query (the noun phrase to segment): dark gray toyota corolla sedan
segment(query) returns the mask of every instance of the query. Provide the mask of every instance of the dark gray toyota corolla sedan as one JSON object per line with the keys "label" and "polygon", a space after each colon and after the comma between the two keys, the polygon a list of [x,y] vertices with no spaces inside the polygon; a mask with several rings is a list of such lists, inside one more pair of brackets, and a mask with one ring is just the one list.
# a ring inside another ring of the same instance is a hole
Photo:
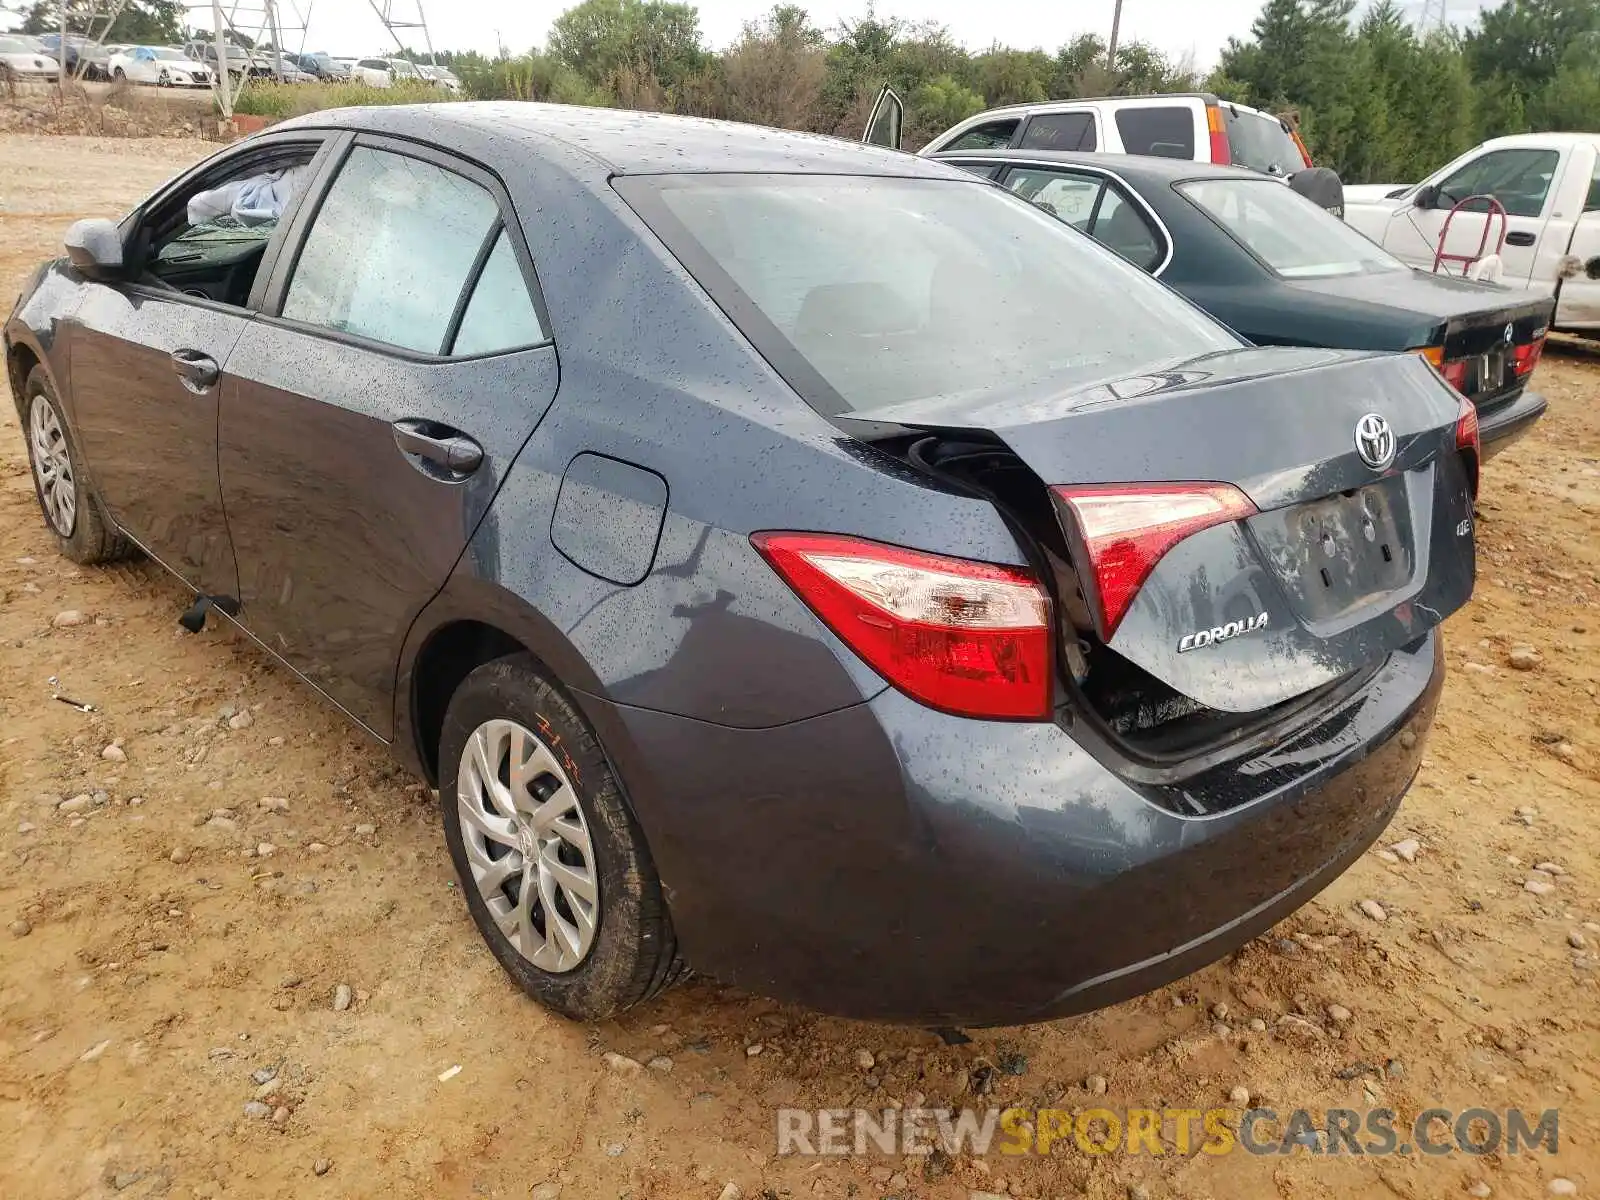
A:
{"label": "dark gray toyota corolla sedan", "polygon": [[142,551],[172,570],[196,596],[187,623],[221,613],[439,787],[446,837],[473,918],[506,970],[533,996],[572,1017],[595,1018],[645,999],[691,966],[753,989],[841,1014],[928,1024],[1018,1023],[1103,1005],[1171,980],[1233,949],[1314,895],[1379,835],[1416,772],[1443,675],[1437,624],[1471,593],[1477,443],[1470,411],[1419,357],[1249,347],[1146,274],[1032,206],[951,166],[838,141],[744,126],[579,108],[458,104],[320,113],[229,148],[163,188],[124,219],[74,226],[66,258],[40,268],[5,327],[5,352],[46,522],[68,557],[87,564]]}

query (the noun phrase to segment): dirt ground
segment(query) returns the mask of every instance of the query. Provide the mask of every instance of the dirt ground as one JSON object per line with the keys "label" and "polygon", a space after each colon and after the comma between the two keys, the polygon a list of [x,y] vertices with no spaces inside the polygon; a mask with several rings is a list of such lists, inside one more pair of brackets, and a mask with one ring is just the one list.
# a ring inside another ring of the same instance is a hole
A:
{"label": "dirt ground", "polygon": [[[831,1020],[698,980],[615,1022],[585,1028],[551,1017],[515,992],[481,944],[455,887],[432,797],[286,672],[228,630],[180,631],[181,588],[148,564],[80,571],[54,553],[38,513],[14,411],[0,415],[0,857],[0,1136],[0,1196],[33,1199],[103,1196],[686,1198],[747,1197],[966,1200],[973,1191],[1021,1196],[1225,1200],[1546,1195],[1557,1176],[1600,1198],[1600,735],[1596,694],[1600,681],[1600,356],[1572,350],[1548,355],[1535,383],[1551,397],[1549,418],[1484,473],[1477,598],[1447,625],[1450,677],[1424,769],[1383,844],[1416,839],[1415,862],[1376,850],[1270,936],[1171,988],[1088,1017],[976,1035],[969,1046],[945,1046],[932,1033]],[[1092,1156],[1065,1141],[1049,1159],[776,1158],[775,1109],[913,1103],[1212,1108],[1241,1086],[1276,1109],[1393,1106],[1406,1122],[1426,1107],[1560,1109],[1560,1154],[1382,1158],[1184,1154]],[[208,148],[200,142],[0,137],[0,299],[7,302],[75,216],[117,214]],[[1564,869],[1545,896],[1524,890],[1531,868],[1549,861]],[[1538,649],[1532,670],[1509,666],[1516,643]],[[62,693],[97,706],[92,714],[52,701],[52,677]],[[607,1051],[672,1069],[620,1069]],[[1387,910],[1381,923],[1360,911],[1366,899]],[[274,1115],[244,1114],[259,1093]],[[57,628],[67,609],[88,619]]]}

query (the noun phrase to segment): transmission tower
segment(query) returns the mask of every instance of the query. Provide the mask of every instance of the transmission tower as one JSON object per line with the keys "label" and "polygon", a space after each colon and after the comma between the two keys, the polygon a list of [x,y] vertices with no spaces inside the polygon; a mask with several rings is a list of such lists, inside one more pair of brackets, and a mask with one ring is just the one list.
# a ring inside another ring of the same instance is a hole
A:
{"label": "transmission tower", "polygon": [[369,4],[390,35],[398,50],[409,51],[407,31],[420,30],[429,65],[438,66],[430,35],[422,7],[422,0],[368,0]]}
{"label": "transmission tower", "polygon": [[1446,29],[1449,23],[1448,14],[1448,0],[1423,0],[1421,12],[1417,23],[1419,31],[1425,33],[1435,28],[1441,30]]}

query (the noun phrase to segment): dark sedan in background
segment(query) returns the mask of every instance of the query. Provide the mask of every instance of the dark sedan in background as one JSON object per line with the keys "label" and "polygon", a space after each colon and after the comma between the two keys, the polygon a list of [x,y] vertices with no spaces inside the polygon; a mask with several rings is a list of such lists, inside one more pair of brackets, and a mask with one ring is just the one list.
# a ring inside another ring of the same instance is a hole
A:
{"label": "dark sedan in background", "polygon": [[5,354],[46,524],[65,554],[83,564],[147,552],[200,597],[185,619],[221,612],[439,788],[446,839],[472,917],[504,968],[529,993],[573,1017],[599,1018],[650,996],[691,965],[730,982],[842,1014],[937,1025],[1025,1022],[1111,1003],[1213,962],[1311,898],[1380,835],[1418,769],[1444,675],[1438,625],[1471,594],[1476,440],[1470,407],[1417,358],[1255,347],[1094,241],[950,165],[802,134],[648,114],[520,103],[363,108],[314,114],[228,148],[159,191],[121,222],[83,221],[68,234],[68,258],[40,267],[5,327]]}
{"label": "dark sedan in background", "polygon": [[1485,455],[1496,453],[1543,415],[1547,402],[1526,388],[1551,322],[1555,302],[1543,294],[1413,269],[1311,202],[1251,171],[1162,158],[1006,150],[950,153],[934,156],[994,180],[1148,270],[1254,344],[1418,352],[1477,407]]}

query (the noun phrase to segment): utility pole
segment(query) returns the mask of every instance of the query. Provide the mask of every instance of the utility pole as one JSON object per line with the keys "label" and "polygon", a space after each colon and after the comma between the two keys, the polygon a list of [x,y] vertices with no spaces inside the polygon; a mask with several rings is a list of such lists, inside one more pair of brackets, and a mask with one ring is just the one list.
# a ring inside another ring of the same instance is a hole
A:
{"label": "utility pole", "polygon": [[1116,57],[1122,7],[1122,0],[1115,0],[1112,24],[1108,46],[1107,63],[1107,69],[1114,74],[1116,69]]}
{"label": "utility pole", "polygon": [[60,42],[58,58],[58,88],[64,101],[66,83],[68,71],[68,9],[67,0],[61,0],[60,7]]}
{"label": "utility pole", "polygon": [[[217,95],[223,121],[231,122],[233,117],[233,96],[227,51],[228,44],[224,35],[225,23],[220,0],[213,0],[212,4],[216,58]],[[248,71],[248,61],[242,69]]]}

